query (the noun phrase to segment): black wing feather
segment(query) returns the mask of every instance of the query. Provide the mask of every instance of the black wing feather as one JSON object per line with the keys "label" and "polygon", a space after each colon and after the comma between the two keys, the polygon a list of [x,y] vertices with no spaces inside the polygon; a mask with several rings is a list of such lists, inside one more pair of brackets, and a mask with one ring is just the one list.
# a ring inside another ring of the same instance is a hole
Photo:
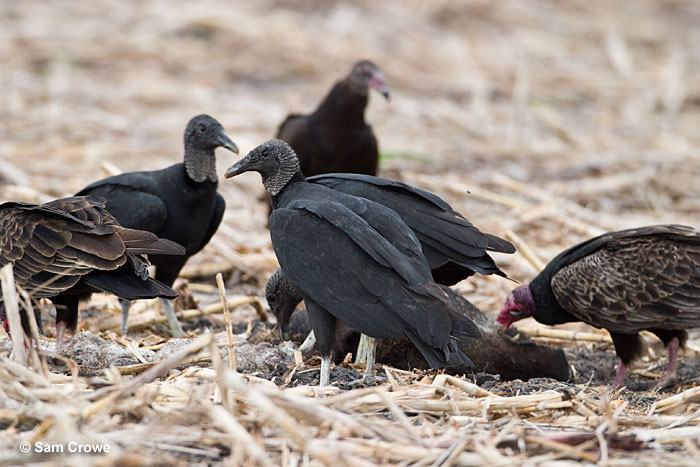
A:
{"label": "black wing feather", "polygon": [[415,233],[423,246],[423,251],[430,262],[431,269],[436,269],[450,262],[456,265],[450,279],[447,283],[451,284],[472,274],[472,270],[485,274],[497,274],[507,277],[497,266],[486,252],[491,251],[513,253],[515,249],[512,244],[499,238],[482,232],[461,215],[453,210],[444,200],[433,194],[404,183],[363,174],[327,174],[307,178],[309,182],[326,186],[337,191],[371,200],[388,207],[397,213],[402,219]]}
{"label": "black wing feather", "polygon": [[120,220],[120,224],[125,227],[134,228],[151,232],[159,232],[167,222],[168,212],[166,203],[158,194],[159,187],[153,172],[132,172],[118,175],[100,180],[89,185],[82,189],[77,195],[90,195],[103,197],[107,199],[107,209],[115,218]]}
{"label": "black wing feather", "polygon": [[[334,202],[319,203],[308,208],[309,201],[296,201],[293,208],[276,209],[269,218],[273,245],[285,275],[306,300],[310,300],[361,332],[377,338],[409,336],[423,352],[426,345],[435,349],[441,349],[442,359],[430,361],[433,366],[443,365],[450,359],[466,358],[459,352],[453,352],[452,324],[448,311],[450,297],[435,284],[430,283],[430,273],[424,265],[422,270],[414,268],[372,227],[362,219],[355,224],[353,220],[341,221],[340,216],[357,219],[351,210],[338,208]],[[367,243],[379,241],[379,247],[368,248]],[[402,274],[412,278],[414,285],[407,283]],[[329,286],[329,277],[334,281]]]}

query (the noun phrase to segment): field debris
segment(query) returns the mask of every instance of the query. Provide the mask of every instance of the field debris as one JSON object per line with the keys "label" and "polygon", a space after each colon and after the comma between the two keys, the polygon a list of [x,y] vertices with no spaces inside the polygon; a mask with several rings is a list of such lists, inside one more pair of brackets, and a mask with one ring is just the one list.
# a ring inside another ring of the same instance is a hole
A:
{"label": "field debris", "polygon": [[[244,152],[273,136],[281,120],[291,111],[306,112],[356,59],[370,58],[383,68],[393,93],[391,102],[370,101],[367,117],[377,136],[382,154],[380,174],[436,192],[482,230],[514,239],[523,254],[493,256],[499,266],[521,284],[562,249],[604,231],[665,222],[700,226],[700,75],[700,2],[604,2],[395,0],[343,2],[298,2],[287,0],[230,3],[137,1],[47,2],[4,2],[0,23],[0,110],[0,201],[42,202],[73,194],[95,179],[124,171],[158,169],[182,160],[182,125],[202,111],[216,117]],[[491,373],[452,375],[426,370],[408,371],[380,364],[377,386],[348,390],[347,383],[360,377],[364,368],[347,358],[332,368],[333,387],[318,388],[319,357],[277,337],[263,298],[265,282],[278,266],[269,238],[259,177],[251,175],[218,182],[228,207],[222,224],[209,245],[182,270],[188,299],[176,307],[187,336],[170,340],[163,312],[154,300],[133,303],[127,336],[119,335],[120,307],[114,297],[96,295],[81,308],[78,331],[56,355],[52,306],[37,302],[49,335],[10,356],[11,339],[0,329],[0,465],[51,465],[537,465],[700,465],[700,334],[694,332],[679,362],[679,385],[657,392],[644,384],[665,374],[665,350],[658,340],[644,336],[650,353],[629,372],[628,389],[609,391],[617,362],[607,333],[577,323],[550,328],[524,321],[519,329],[538,343],[564,350],[570,365],[570,381],[541,378],[508,381]],[[476,276],[457,284],[454,289],[492,317],[515,284],[502,278]],[[233,162],[229,155],[217,154],[220,173]]]}

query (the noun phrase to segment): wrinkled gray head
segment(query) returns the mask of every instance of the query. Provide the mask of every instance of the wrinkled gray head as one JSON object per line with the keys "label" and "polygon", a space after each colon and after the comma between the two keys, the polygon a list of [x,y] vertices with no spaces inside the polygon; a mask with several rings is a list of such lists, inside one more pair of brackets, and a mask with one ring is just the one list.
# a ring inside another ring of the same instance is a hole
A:
{"label": "wrinkled gray head", "polygon": [[255,171],[261,174],[264,186],[271,195],[275,196],[283,189],[296,173],[300,173],[300,164],[295,152],[286,142],[277,139],[273,139],[253,149],[241,160],[225,171],[225,178],[230,178],[245,172]]}
{"label": "wrinkled gray head", "polygon": [[194,181],[202,182],[208,179],[213,182],[217,182],[216,169],[215,149],[222,146],[238,155],[239,150],[236,144],[229,138],[221,124],[215,119],[207,115],[202,114],[195,117],[190,120],[185,130],[184,137],[185,155],[184,160],[187,173]]}
{"label": "wrinkled gray head", "polygon": [[302,300],[302,298],[297,291],[286,279],[282,270],[278,269],[269,279],[266,286],[266,298],[271,311],[276,316],[279,330],[283,338],[287,338],[291,317],[296,307]]}
{"label": "wrinkled gray head", "polygon": [[362,60],[355,64],[348,78],[348,83],[353,92],[364,95],[367,94],[367,90],[371,88],[379,92],[387,99],[389,99],[389,91],[383,74],[377,65],[370,61],[366,60]]}

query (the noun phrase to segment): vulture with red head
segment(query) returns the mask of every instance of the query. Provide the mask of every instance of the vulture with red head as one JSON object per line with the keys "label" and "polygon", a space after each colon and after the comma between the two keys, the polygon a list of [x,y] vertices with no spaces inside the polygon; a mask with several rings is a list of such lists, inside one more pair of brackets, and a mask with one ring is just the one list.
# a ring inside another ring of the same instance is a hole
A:
{"label": "vulture with red head", "polygon": [[700,326],[700,234],[694,228],[680,225],[657,225],[607,233],[569,248],[554,258],[529,284],[518,287],[509,294],[496,320],[507,327],[515,321],[531,316],[540,323],[550,325],[578,321],[609,331],[621,363],[612,386],[619,387],[623,384],[628,365],[643,354],[644,346],[639,332],[645,330],[657,335],[668,348],[669,360],[667,376],[658,383],[663,386],[675,382],[677,378],[677,351],[684,346],[688,336],[687,329]]}
{"label": "vulture with red head", "polygon": [[377,141],[370,125],[365,122],[364,115],[369,96],[369,89],[374,89],[388,99],[389,94],[384,75],[372,61],[363,60],[356,63],[348,75],[336,83],[314,112],[308,115],[296,114],[289,115],[280,126],[276,137],[286,142],[294,149],[299,159],[302,171],[307,176],[335,172],[357,173],[375,175],[377,171],[379,154]]}

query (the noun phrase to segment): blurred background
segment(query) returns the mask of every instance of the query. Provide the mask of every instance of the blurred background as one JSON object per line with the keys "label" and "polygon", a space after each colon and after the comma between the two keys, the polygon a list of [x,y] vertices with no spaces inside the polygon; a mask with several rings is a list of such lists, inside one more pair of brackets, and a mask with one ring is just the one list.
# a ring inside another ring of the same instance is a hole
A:
{"label": "blurred background", "polygon": [[[358,59],[373,59],[385,73],[393,97],[389,103],[372,94],[366,118],[373,126],[382,154],[381,175],[417,184],[444,197],[481,229],[499,235],[512,228],[546,261],[563,248],[603,230],[666,222],[700,225],[700,2],[685,1],[405,0],[312,1],[274,0],[220,2],[172,0],[0,1],[0,200],[43,201],[72,194],[115,168],[126,171],[162,168],[182,160],[182,132],[190,117],[205,112],[219,119],[243,153],[275,135],[279,124],[289,112],[309,112]],[[224,223],[215,239],[193,263],[224,264],[245,274],[235,276],[259,288],[276,266],[265,224],[266,209],[258,199],[263,190],[257,174],[219,182],[228,205]],[[460,286],[470,299],[489,312],[497,309],[512,284],[500,278],[478,277]],[[521,281],[531,278],[537,271],[520,256],[498,256],[502,268]],[[219,174],[235,161],[230,152],[218,151]]]}

